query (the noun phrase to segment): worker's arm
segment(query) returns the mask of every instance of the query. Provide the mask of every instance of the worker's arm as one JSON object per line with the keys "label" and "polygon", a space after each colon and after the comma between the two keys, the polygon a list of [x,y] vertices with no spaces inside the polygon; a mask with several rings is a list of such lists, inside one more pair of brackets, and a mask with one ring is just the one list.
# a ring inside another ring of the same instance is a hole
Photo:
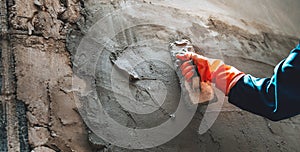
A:
{"label": "worker's arm", "polygon": [[229,96],[229,102],[243,109],[270,119],[275,121],[291,117],[300,114],[300,45],[298,45],[290,54],[287,58],[278,64],[274,70],[274,75],[270,78],[256,78],[250,75],[246,75],[237,69],[222,62],[218,62],[217,66],[213,63],[218,60],[208,58],[192,53],[186,53],[175,56],[180,60],[185,62],[181,66],[182,73],[188,81],[195,71],[200,75],[202,81],[206,81],[215,83],[215,86]]}
{"label": "worker's arm", "polygon": [[300,114],[300,49],[300,44],[295,49],[291,51],[290,55],[283,61],[278,64],[274,70],[274,75],[270,78],[256,78],[250,75],[246,75],[239,79],[237,83],[230,89],[229,95],[229,102],[239,107],[240,108],[262,116],[275,121],[291,117]]}

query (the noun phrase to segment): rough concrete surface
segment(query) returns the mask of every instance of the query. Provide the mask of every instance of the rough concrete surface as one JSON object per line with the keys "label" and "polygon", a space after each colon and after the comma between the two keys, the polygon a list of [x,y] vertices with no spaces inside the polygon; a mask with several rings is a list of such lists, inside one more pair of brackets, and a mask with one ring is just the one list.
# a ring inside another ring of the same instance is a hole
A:
{"label": "rough concrete surface", "polygon": [[[200,1],[196,0],[178,1],[152,0],[134,1],[110,0],[1,0],[1,23],[0,52],[2,59],[0,65],[1,76],[0,127],[0,151],[33,151],[37,152],[68,151],[88,152],[93,151],[210,151],[299,151],[300,131],[300,120],[298,116],[277,122],[272,122],[266,119],[241,110],[231,105],[224,98],[218,98],[218,103],[212,103],[217,107],[222,105],[222,109],[210,109],[205,105],[198,106],[196,113],[185,129],[173,139],[164,144],[153,148],[138,150],[127,149],[112,145],[94,134],[89,128],[90,124],[97,125],[96,121],[87,122],[79,113],[86,104],[78,105],[77,99],[85,99],[84,95],[77,93],[89,86],[94,86],[101,103],[108,114],[121,125],[136,129],[155,127],[171,118],[178,105],[181,90],[178,78],[172,66],[173,64],[168,51],[169,42],[183,38],[189,39],[202,54],[209,57],[222,59],[226,63],[232,65],[245,72],[258,77],[270,77],[274,66],[281,60],[285,58],[298,41],[300,20],[298,16],[300,3],[295,0],[280,1],[258,0],[249,1],[242,3],[236,0],[224,0]],[[75,72],[80,68],[76,56],[80,44],[86,37],[92,38],[90,42],[99,47],[98,54],[86,54],[93,57],[93,65],[88,66],[91,70],[95,66],[95,74]],[[208,113],[219,115],[211,128],[205,134],[198,134],[198,129],[204,114],[208,108]],[[152,59],[134,66],[142,58]],[[86,105],[93,112],[99,110],[91,105]],[[127,79],[131,80],[128,88],[123,88]],[[104,42],[100,39],[106,36],[111,38]],[[87,113],[82,116],[89,116],[95,113]],[[225,100],[223,106],[220,100]],[[90,34],[91,29],[96,31]],[[133,96],[134,100],[128,96]]]}

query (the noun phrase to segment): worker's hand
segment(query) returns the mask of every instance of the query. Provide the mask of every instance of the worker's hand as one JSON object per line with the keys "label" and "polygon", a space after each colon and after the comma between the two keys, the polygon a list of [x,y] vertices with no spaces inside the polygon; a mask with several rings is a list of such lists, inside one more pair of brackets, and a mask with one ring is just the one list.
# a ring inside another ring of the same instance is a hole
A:
{"label": "worker's hand", "polygon": [[227,96],[230,90],[241,77],[245,75],[244,73],[231,66],[227,65],[224,64],[221,60],[215,59],[211,59],[197,54],[192,52],[185,52],[187,53],[177,54],[176,56],[182,63],[180,67],[181,70],[183,75],[187,81],[190,81],[192,77],[196,75],[196,73],[199,75],[202,82],[211,82],[215,83],[215,86],[226,94]]}
{"label": "worker's hand", "polygon": [[211,82],[211,69],[208,67],[210,66],[208,60],[203,56],[196,54],[197,53],[187,52],[189,53],[185,53],[176,55],[176,59],[177,57],[182,63],[180,66],[180,68],[182,72],[182,74],[188,82],[194,76],[200,76],[202,82]]}

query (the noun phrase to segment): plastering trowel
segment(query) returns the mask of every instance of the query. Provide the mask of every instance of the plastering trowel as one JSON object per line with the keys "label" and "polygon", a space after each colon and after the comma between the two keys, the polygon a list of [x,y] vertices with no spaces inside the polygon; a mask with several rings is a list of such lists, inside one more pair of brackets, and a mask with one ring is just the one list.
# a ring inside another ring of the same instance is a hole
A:
{"label": "plastering trowel", "polygon": [[192,82],[187,82],[182,75],[179,67],[178,66],[178,61],[176,58],[176,54],[179,54],[185,52],[195,52],[195,49],[189,40],[183,39],[185,40],[176,41],[173,43],[171,43],[169,47],[172,60],[175,64],[176,72],[180,80],[181,85],[181,89],[183,92],[184,98],[191,101],[191,103],[195,104],[202,103],[206,103],[211,101],[215,101],[216,99],[212,85],[210,82],[201,82],[200,80],[200,76],[195,74],[192,78]]}

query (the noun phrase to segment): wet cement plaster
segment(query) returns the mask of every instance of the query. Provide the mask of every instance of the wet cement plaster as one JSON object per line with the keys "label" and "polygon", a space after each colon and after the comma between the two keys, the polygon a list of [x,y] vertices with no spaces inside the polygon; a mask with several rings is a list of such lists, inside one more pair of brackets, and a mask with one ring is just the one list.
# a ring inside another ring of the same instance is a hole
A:
{"label": "wet cement plaster", "polygon": [[[195,7],[181,6],[181,2],[153,1],[135,2],[115,1],[105,2],[87,1],[84,6],[87,13],[85,31],[98,21],[108,16],[111,22],[106,22],[104,27],[99,26],[99,31],[106,26],[108,33],[103,33],[103,37],[109,36],[105,43],[96,44],[104,50],[99,50],[100,57],[97,61],[95,75],[91,78],[97,89],[98,96],[105,109],[114,120],[125,126],[133,128],[147,128],[159,125],[168,119],[170,114],[175,110],[179,99],[180,89],[175,71],[168,65],[172,65],[168,51],[168,43],[181,38],[186,38],[192,41],[203,54],[209,57],[222,59],[227,63],[233,65],[243,71],[258,77],[266,77],[270,76],[275,65],[287,55],[297,42],[297,37],[283,30],[278,30],[272,25],[251,19],[248,15],[237,16],[233,13],[221,16],[220,12],[225,11],[231,8],[223,9],[217,12],[207,10],[191,12]],[[274,123],[235,108],[226,101],[216,122],[208,132],[202,135],[197,134],[198,127],[206,109],[205,105],[199,107],[195,116],[185,130],[174,139],[163,145],[144,151],[242,151],[246,150],[261,151],[269,151],[293,150],[297,149],[297,135],[285,135],[284,131],[297,133],[297,127],[292,129],[284,125],[287,120],[278,123]],[[128,149],[113,146],[97,137],[91,133],[90,138],[91,143],[116,151],[133,151]],[[164,94],[165,99],[160,109],[146,115],[136,114],[137,111],[144,112],[161,104],[152,95],[158,92]],[[76,40],[82,33],[74,31],[70,33],[69,44],[71,52],[75,55]],[[205,3],[218,8],[224,6],[204,1]],[[101,42],[101,38],[92,36],[93,40]],[[279,132],[274,133],[272,128],[281,128]],[[120,13],[116,12],[120,9],[125,9]],[[126,28],[128,24],[134,26]],[[291,29],[291,33],[298,32]],[[210,113],[216,113],[213,109]],[[153,93],[152,88],[157,91]],[[133,96],[135,100],[128,97]],[[110,15],[116,13],[118,15]]]}
{"label": "wet cement plaster", "polygon": [[[15,0],[10,8],[11,44],[15,61],[14,65],[16,78],[16,99],[25,105],[28,124],[28,142],[31,150],[38,151],[166,151],[295,151],[299,148],[299,116],[275,123],[241,110],[229,104],[226,100],[217,119],[212,127],[204,134],[198,134],[198,129],[204,113],[207,109],[207,105],[199,106],[193,119],[179,135],[165,144],[152,148],[141,150],[134,150],[117,147],[108,143],[94,134],[85,124],[92,124],[97,122],[84,122],[78,111],[83,109],[75,100],[84,98],[76,93],[86,86],[94,87],[106,112],[121,125],[138,129],[157,126],[170,119],[178,104],[181,91],[178,78],[175,72],[168,50],[169,43],[180,38],[187,38],[197,47],[199,52],[209,57],[221,59],[243,71],[259,77],[266,77],[270,76],[275,65],[287,55],[297,42],[298,27],[299,23],[295,14],[300,14],[285,8],[300,6],[299,2],[291,0],[284,4],[279,1],[249,1],[249,8],[239,5],[236,0],[212,1],[164,1],[158,0],[148,1],[90,0],[82,1],[68,0],[64,1],[32,0]],[[76,55],[80,42],[87,36],[93,38],[91,42],[100,48],[81,57],[92,57],[93,64],[86,67],[90,70],[94,69],[95,74],[75,72],[79,69]],[[208,113],[216,114],[219,110],[209,109]],[[99,30],[92,33],[88,33],[91,27]],[[97,108],[87,104],[90,109],[98,110]],[[108,19],[103,24],[100,20],[104,18]],[[218,107],[221,102],[216,102],[214,106]]]}

